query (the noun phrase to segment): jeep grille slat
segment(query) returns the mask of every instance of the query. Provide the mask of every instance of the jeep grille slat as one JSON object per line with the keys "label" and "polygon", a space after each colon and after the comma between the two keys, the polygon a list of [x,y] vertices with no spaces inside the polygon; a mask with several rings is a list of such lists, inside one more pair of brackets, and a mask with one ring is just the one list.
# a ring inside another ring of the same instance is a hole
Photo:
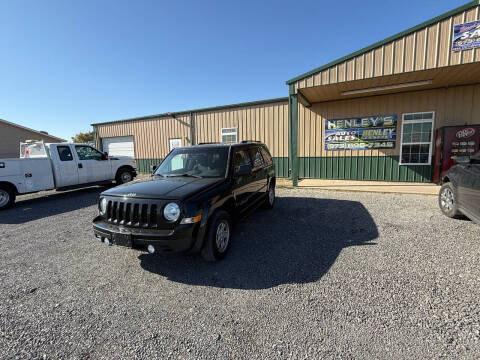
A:
{"label": "jeep grille slat", "polygon": [[120,200],[108,200],[106,215],[107,221],[116,224],[135,227],[152,228],[158,228],[159,224],[163,219],[159,219],[161,212],[158,210],[162,208],[162,205],[157,203],[145,202],[141,200],[131,199],[124,199]]}

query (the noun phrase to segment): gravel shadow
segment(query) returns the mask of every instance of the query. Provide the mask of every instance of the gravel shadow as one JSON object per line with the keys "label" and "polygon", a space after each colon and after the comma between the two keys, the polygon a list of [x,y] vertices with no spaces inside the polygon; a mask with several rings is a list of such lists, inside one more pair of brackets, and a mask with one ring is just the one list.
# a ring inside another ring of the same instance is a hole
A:
{"label": "gravel shadow", "polygon": [[378,237],[377,227],[372,217],[362,204],[355,201],[294,197],[277,197],[274,210],[259,210],[236,226],[229,254],[223,261],[216,263],[206,263],[197,255],[171,254],[166,255],[162,254],[152,255],[144,253],[139,256],[143,269],[158,274],[176,282],[194,285],[241,289],[265,289],[284,284],[316,282],[325,274],[335,261],[342,249],[350,246],[375,245],[371,241]]}
{"label": "gravel shadow", "polygon": [[26,198],[22,199],[23,196],[17,199],[16,203],[12,208],[4,210],[0,212],[0,224],[20,224],[72,211],[93,205],[97,203],[100,193],[106,190],[107,186],[94,186],[91,187],[60,192],[49,192],[43,196],[37,196],[40,194],[35,194],[36,197],[30,199],[29,195],[25,195]]}

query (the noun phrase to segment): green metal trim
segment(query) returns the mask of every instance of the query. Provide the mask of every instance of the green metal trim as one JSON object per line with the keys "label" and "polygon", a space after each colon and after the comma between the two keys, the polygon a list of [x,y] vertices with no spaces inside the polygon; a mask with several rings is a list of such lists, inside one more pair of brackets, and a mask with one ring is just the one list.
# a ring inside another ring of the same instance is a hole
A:
{"label": "green metal trim", "polygon": [[289,85],[324,70],[369,51],[391,42],[397,39],[408,35],[420,29],[424,28],[447,18],[476,6],[480,5],[480,0],[475,0],[447,12],[424,22],[387,38],[354,52],[339,59],[333,61],[317,68],[286,81],[286,84]]}
{"label": "green metal trim", "polygon": [[273,163],[274,161],[276,176],[278,178],[288,178],[289,176],[289,166],[288,168],[289,161],[288,157],[272,157]]}
{"label": "green metal trim", "polygon": [[299,174],[300,178],[333,179],[340,180],[386,181],[415,182],[421,182],[430,183],[433,179],[433,165],[399,165],[399,156],[339,156],[335,157],[299,157]]}
{"label": "green metal trim", "polygon": [[288,102],[288,97],[283,97],[279,98],[275,98],[248,102],[231,104],[212,107],[201,108],[197,109],[165,113],[145,116],[141,117],[130,118],[105,122],[96,123],[90,124],[92,126],[117,123],[122,122],[136,121],[140,120],[144,120],[162,117],[173,117],[178,115],[182,115],[201,112],[219,110],[242,107],[259,105],[273,103],[284,102]]}
{"label": "green metal trim", "polygon": [[164,160],[161,158],[139,158],[141,159],[136,159],[137,169],[138,173],[150,173],[150,165],[158,165]]}
{"label": "green metal trim", "polygon": [[298,99],[297,95],[293,93],[294,89],[292,85],[289,86],[289,151],[289,162],[291,166],[291,177],[294,188],[298,185],[298,172],[299,168],[298,149]]}

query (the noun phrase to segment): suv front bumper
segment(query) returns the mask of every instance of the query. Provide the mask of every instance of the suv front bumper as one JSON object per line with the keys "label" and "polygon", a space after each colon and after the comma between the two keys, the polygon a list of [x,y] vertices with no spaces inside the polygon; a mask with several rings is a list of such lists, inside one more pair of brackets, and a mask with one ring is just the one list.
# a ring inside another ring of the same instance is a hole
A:
{"label": "suv front bumper", "polygon": [[149,245],[153,245],[156,251],[167,252],[183,252],[187,251],[198,250],[202,245],[198,243],[203,241],[203,233],[199,223],[195,224],[186,224],[178,225],[173,229],[148,229],[127,227],[106,222],[102,217],[98,216],[93,220],[93,228],[95,236],[103,240],[108,238],[111,244],[130,247],[145,247]]}

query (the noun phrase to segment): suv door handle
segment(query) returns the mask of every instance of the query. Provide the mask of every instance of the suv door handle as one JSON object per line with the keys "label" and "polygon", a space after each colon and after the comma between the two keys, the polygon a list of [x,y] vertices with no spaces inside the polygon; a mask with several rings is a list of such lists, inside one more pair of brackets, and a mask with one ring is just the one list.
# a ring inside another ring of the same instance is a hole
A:
{"label": "suv door handle", "polygon": [[81,163],[79,163],[78,166],[78,168],[83,168],[83,164]]}

